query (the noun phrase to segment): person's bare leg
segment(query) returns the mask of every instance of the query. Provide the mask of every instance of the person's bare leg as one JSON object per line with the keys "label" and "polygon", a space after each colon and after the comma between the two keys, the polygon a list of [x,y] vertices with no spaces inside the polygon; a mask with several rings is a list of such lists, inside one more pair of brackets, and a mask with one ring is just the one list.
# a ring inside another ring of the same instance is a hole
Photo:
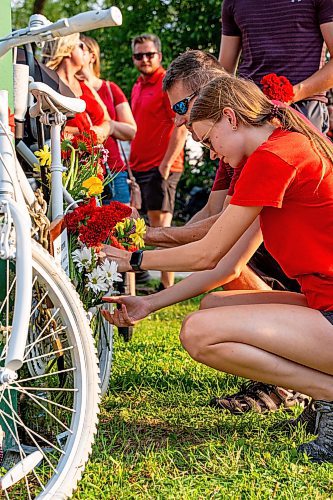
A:
{"label": "person's bare leg", "polygon": [[300,293],[281,291],[274,291],[269,288],[269,291],[261,290],[238,290],[214,292],[208,294],[201,300],[200,309],[207,309],[211,308],[235,305],[258,304],[271,304],[275,303],[284,304],[292,304],[307,307],[307,302],[304,295]]}
{"label": "person's bare leg", "polygon": [[[171,227],[172,215],[170,212],[165,212],[154,210],[149,210],[148,213],[149,222],[152,227]],[[174,284],[174,272],[161,272],[161,282],[166,289]]]}
{"label": "person's bare leg", "polygon": [[333,400],[333,366],[332,362],[333,342],[333,327],[318,311],[305,307],[292,305],[267,303],[265,304],[230,306],[203,310],[193,313],[184,320],[181,332],[181,342],[193,359],[218,370],[271,384],[283,386],[311,395],[314,399]]}

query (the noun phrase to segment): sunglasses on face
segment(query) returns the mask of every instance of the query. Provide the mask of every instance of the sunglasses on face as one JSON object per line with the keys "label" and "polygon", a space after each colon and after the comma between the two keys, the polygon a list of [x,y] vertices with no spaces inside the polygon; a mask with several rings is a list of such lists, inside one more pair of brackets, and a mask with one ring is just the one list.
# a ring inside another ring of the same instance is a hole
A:
{"label": "sunglasses on face", "polygon": [[172,106],[173,111],[177,114],[181,115],[185,115],[187,113],[189,106],[190,101],[195,97],[197,96],[198,92],[196,91],[189,96],[179,101]]}
{"label": "sunglasses on face", "polygon": [[145,55],[147,59],[151,60],[158,52],[138,52],[140,53],[135,53],[133,54],[133,58],[138,61],[144,60],[143,59],[143,58]]}

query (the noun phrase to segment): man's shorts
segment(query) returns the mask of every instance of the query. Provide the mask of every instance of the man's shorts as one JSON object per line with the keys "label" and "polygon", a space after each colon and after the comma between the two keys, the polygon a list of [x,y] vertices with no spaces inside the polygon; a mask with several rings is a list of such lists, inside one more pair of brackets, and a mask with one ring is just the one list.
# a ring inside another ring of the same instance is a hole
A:
{"label": "man's shorts", "polygon": [[167,180],[163,179],[157,167],[156,167],[144,172],[133,172],[134,175],[141,189],[142,201],[142,209],[144,212],[156,210],[159,211],[173,213],[175,201],[176,188],[181,176],[181,173],[175,172],[171,172]]}
{"label": "man's shorts", "polygon": [[262,244],[252,257],[248,263],[249,267],[267,284],[272,287],[273,290],[279,290],[296,292],[300,292],[300,286],[297,281],[286,276],[282,269],[276,260],[272,257],[263,244]]}
{"label": "man's shorts", "polygon": [[327,105],[321,101],[305,99],[292,104],[292,107],[301,113],[321,132],[325,134],[329,131],[329,117],[328,112]]}

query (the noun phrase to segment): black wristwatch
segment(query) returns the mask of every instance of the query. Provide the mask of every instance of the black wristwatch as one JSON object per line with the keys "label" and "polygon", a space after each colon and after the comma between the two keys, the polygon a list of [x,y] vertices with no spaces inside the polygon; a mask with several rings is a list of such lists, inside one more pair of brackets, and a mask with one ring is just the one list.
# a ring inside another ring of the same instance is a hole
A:
{"label": "black wristwatch", "polygon": [[141,266],[142,261],[143,257],[143,252],[142,250],[139,250],[135,251],[131,254],[130,263],[131,266],[133,271],[140,271],[142,270],[140,266]]}

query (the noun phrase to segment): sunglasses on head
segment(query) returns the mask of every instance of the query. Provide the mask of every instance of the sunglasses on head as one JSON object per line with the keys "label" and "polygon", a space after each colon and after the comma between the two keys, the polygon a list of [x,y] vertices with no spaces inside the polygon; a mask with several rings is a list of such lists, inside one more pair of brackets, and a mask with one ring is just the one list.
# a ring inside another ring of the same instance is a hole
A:
{"label": "sunglasses on head", "polygon": [[133,58],[138,61],[141,61],[145,55],[148,59],[152,59],[158,52],[138,52],[140,53],[135,53],[133,54]]}
{"label": "sunglasses on head", "polygon": [[179,101],[172,106],[173,111],[177,114],[181,115],[185,115],[187,113],[189,106],[190,101],[195,97],[197,96],[198,92],[199,91],[195,91],[189,96]]}

